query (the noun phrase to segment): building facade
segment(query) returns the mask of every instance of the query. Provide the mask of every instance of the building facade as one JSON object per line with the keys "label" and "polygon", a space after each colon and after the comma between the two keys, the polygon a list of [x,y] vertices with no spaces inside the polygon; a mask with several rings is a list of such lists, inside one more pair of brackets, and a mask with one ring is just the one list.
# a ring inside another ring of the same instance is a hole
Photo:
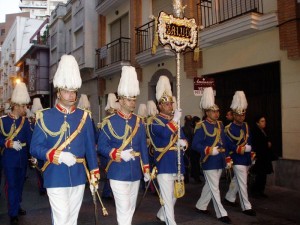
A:
{"label": "building facade", "polygon": [[[300,143],[298,138],[300,130],[298,126],[300,113],[299,86],[300,60],[299,1],[293,0],[284,1],[280,0],[228,1],[224,0],[202,1],[184,0],[182,5],[187,5],[185,9],[185,16],[189,18],[196,18],[199,28],[199,46],[201,50],[199,58],[195,60],[193,51],[186,51],[181,58],[181,105],[184,115],[189,114],[203,116],[199,108],[200,96],[194,96],[194,78],[213,78],[216,86],[216,102],[221,108],[221,119],[229,109],[235,90],[244,90],[248,101],[247,121],[251,124],[255,116],[260,113],[266,114],[274,150],[281,159],[274,163],[275,171],[272,182],[278,185],[299,190],[299,180],[294,178],[299,176],[299,155],[297,149]],[[172,13],[172,1],[148,0],[144,1],[98,0],[96,4],[99,28],[95,70],[100,88],[100,109],[104,108],[106,101],[106,95],[111,92],[116,92],[123,65],[134,65],[137,69],[141,91],[137,104],[145,103],[149,100],[155,100],[155,85],[160,75],[167,75],[170,79],[173,91],[176,95],[176,67],[175,56],[168,46],[157,46],[156,51],[153,47],[156,30],[153,18],[157,18],[160,11]]]}

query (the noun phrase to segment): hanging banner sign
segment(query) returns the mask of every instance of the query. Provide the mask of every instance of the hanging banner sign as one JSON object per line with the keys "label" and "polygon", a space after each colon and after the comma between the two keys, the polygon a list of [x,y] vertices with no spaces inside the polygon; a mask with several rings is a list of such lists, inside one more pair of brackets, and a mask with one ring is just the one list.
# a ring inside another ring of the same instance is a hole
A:
{"label": "hanging banner sign", "polygon": [[215,86],[215,82],[214,78],[195,77],[194,80],[194,95],[197,96],[202,96],[204,88],[208,87],[212,87],[214,91],[214,95],[216,95]]}
{"label": "hanging banner sign", "polygon": [[198,33],[197,26],[195,19],[182,18],[178,18],[168,14],[162,11],[159,15],[158,20],[158,29],[159,39],[163,46],[164,45],[169,44],[174,51],[179,52],[184,51],[188,46],[191,50],[195,48],[197,44]]}

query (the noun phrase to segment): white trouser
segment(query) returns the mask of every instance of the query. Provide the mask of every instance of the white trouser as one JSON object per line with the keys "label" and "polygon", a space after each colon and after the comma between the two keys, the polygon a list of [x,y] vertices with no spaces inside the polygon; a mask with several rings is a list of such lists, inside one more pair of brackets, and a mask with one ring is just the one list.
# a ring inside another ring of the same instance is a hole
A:
{"label": "white trouser", "polygon": [[161,207],[157,214],[157,216],[161,221],[165,221],[167,225],[176,225],[174,211],[174,206],[176,202],[176,199],[174,195],[174,181],[175,181],[177,177],[171,174],[158,174],[157,177],[161,195],[164,202],[164,207]]}
{"label": "white trouser", "polygon": [[140,182],[140,180],[132,182],[114,180],[110,179],[110,185],[113,192],[114,197],[116,206],[117,221],[119,225],[131,225],[133,216],[135,210],[138,193]]}
{"label": "white trouser", "polygon": [[215,170],[203,170],[206,182],[202,190],[201,196],[198,201],[196,205],[196,208],[200,210],[207,210],[207,207],[211,199],[213,200],[213,203],[217,218],[223,217],[228,215],[226,211],[221,203],[221,200],[219,188],[219,181],[222,173],[222,169],[219,169]]}
{"label": "white trouser", "polygon": [[229,189],[225,197],[228,201],[233,202],[235,202],[237,192],[239,192],[240,204],[243,211],[247,210],[252,208],[251,204],[248,199],[247,184],[248,171],[249,167],[248,166],[240,165],[234,165],[233,168],[234,173],[234,177],[232,179],[230,184]]}
{"label": "white trouser", "polygon": [[79,212],[82,202],[84,193],[85,185],[81,185],[74,187],[52,188],[47,188],[47,193],[51,207],[52,215],[52,224],[55,225],[77,225],[77,221]]}

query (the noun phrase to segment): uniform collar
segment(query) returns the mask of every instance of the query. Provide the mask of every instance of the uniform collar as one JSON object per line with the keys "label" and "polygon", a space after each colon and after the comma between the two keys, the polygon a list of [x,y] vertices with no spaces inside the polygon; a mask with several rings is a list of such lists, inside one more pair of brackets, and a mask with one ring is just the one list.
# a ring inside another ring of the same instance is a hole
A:
{"label": "uniform collar", "polygon": [[160,116],[165,119],[170,120],[174,117],[173,116],[167,115],[160,112],[159,115]]}
{"label": "uniform collar", "polygon": [[130,119],[132,117],[132,113],[131,113],[127,115],[122,112],[119,110],[118,109],[117,114],[124,119]]}
{"label": "uniform collar", "polygon": [[74,112],[76,108],[76,106],[74,106],[74,105],[70,107],[70,109],[67,108],[58,103],[57,103],[55,107],[56,107],[56,109],[62,113],[66,114],[70,114]]}
{"label": "uniform collar", "polygon": [[20,118],[20,116],[16,116],[11,113],[8,113],[8,116],[13,119],[16,120]]}

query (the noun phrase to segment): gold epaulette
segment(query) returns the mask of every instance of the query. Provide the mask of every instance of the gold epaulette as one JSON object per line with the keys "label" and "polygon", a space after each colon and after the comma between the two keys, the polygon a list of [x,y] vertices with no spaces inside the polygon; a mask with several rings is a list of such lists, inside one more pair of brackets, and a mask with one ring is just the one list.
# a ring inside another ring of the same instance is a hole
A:
{"label": "gold epaulette", "polygon": [[200,121],[196,123],[195,127],[194,132],[196,132],[196,130],[200,129],[203,123],[203,121]]}
{"label": "gold epaulette", "polygon": [[36,111],[36,120],[38,120],[43,117],[43,112],[50,109],[51,108],[46,108],[44,109],[43,109]]}
{"label": "gold epaulette", "polygon": [[148,125],[153,124],[153,120],[157,122],[156,123],[162,126],[166,126],[165,125],[157,116],[152,116],[148,118],[147,123]]}
{"label": "gold epaulette", "polygon": [[89,110],[80,108],[78,109],[82,109],[82,110],[87,112],[90,118],[92,118],[92,112]]}
{"label": "gold epaulette", "polygon": [[103,129],[103,128],[107,123],[109,120],[109,118],[115,115],[115,113],[111,114],[105,117],[100,124],[100,128]]}

